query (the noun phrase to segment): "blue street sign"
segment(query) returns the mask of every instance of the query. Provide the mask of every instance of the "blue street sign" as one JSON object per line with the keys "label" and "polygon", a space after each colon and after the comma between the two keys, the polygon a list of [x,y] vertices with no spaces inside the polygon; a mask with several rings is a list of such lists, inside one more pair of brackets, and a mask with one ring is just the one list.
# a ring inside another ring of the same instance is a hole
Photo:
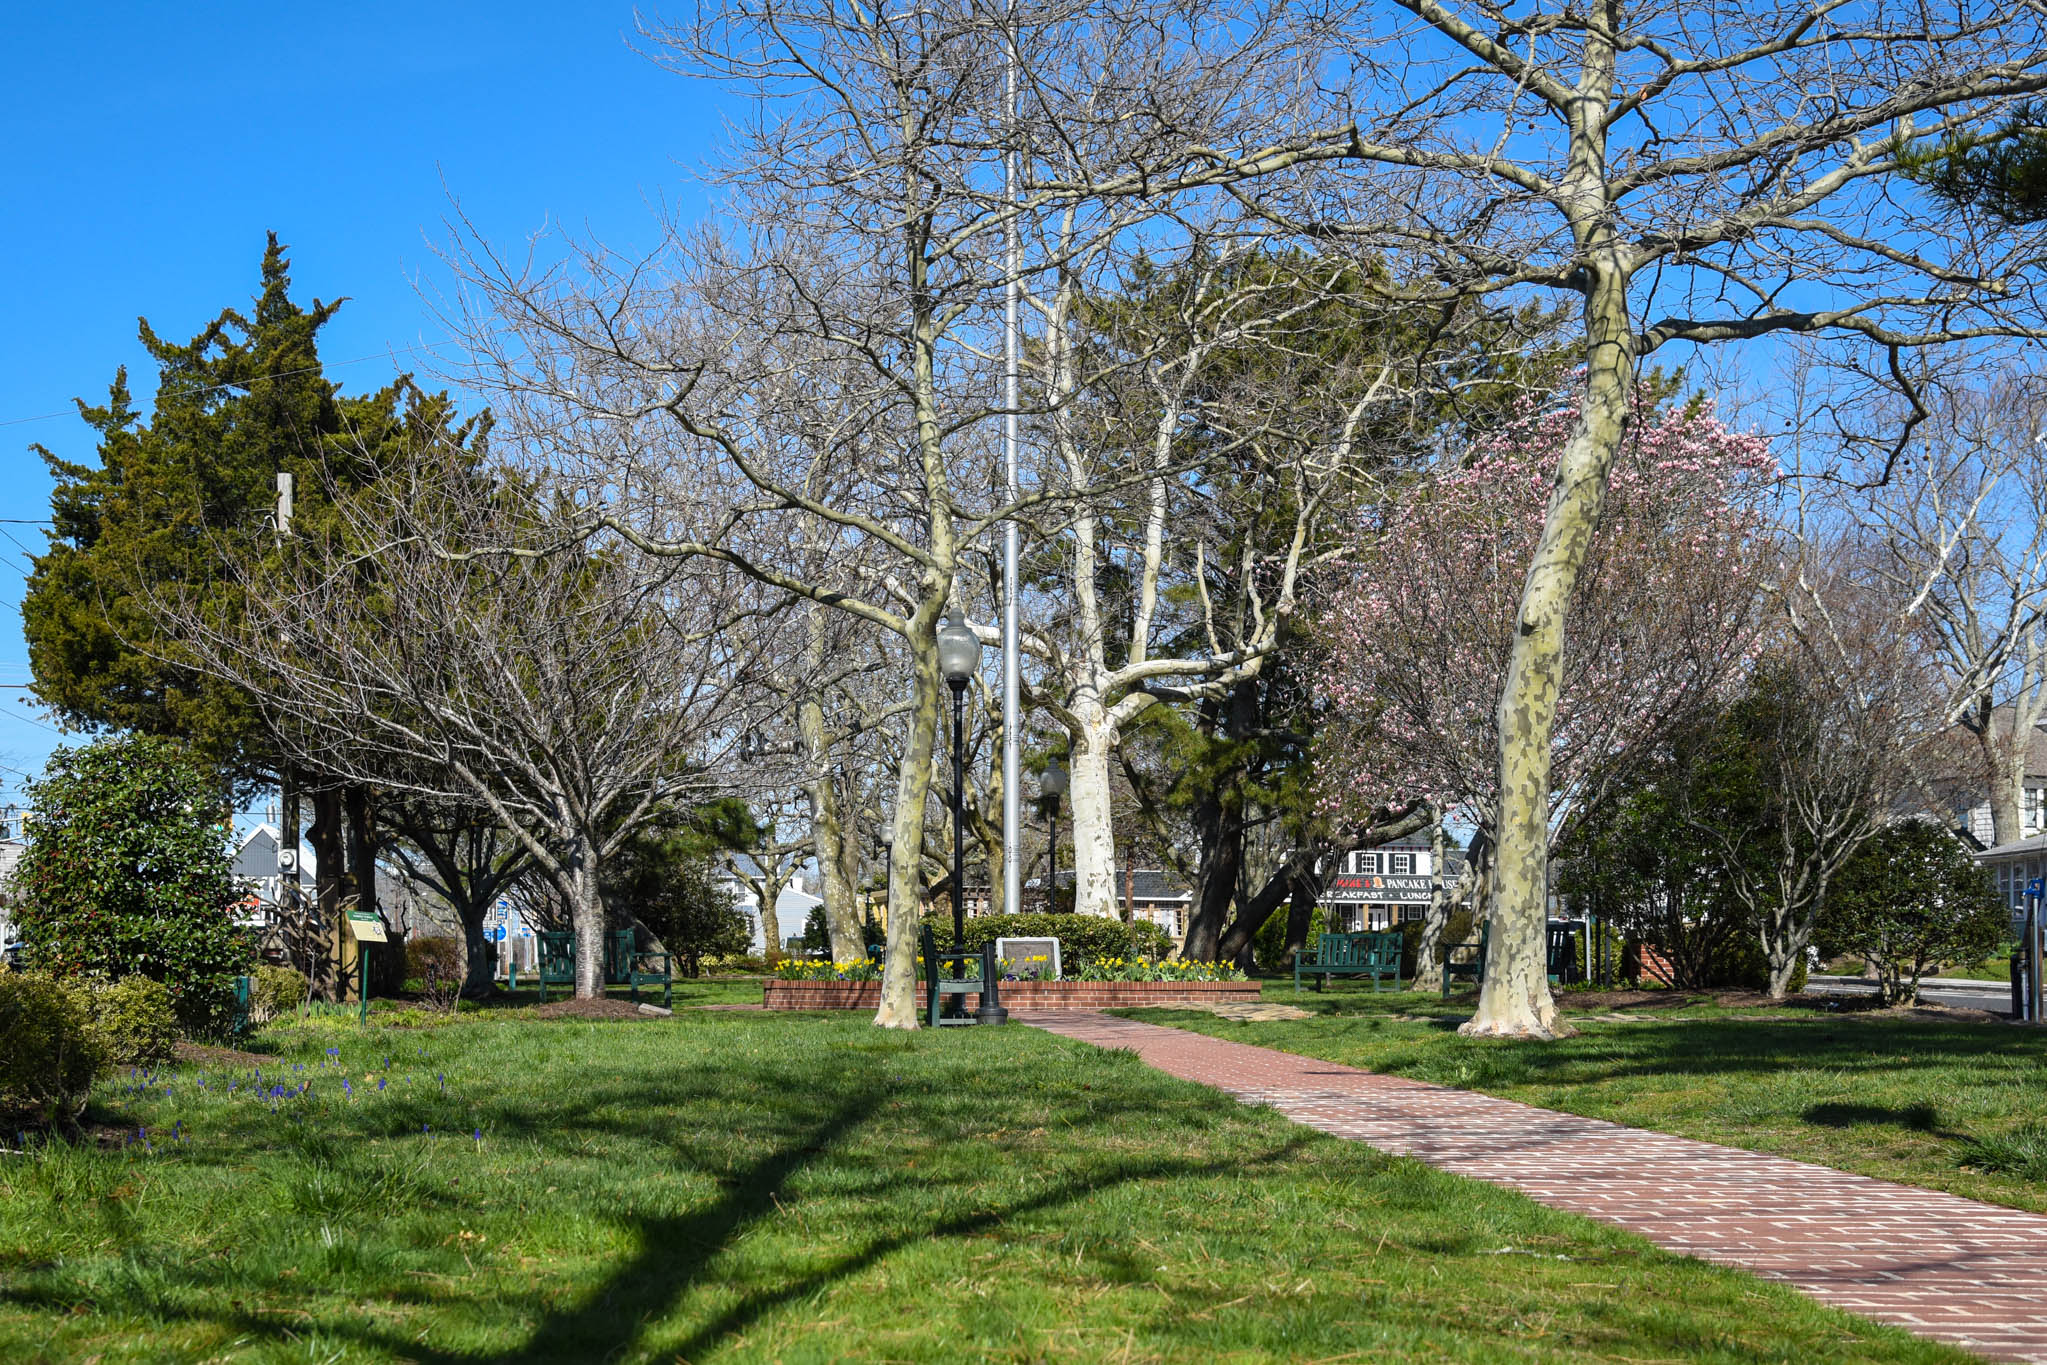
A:
{"label": "blue street sign", "polygon": [[2025,896],[2038,898],[2047,893],[2047,878],[2040,878],[2036,877],[2027,881],[2025,888]]}
{"label": "blue street sign", "polygon": [[498,942],[504,942],[506,938],[506,930],[502,925],[489,931],[491,941]]}

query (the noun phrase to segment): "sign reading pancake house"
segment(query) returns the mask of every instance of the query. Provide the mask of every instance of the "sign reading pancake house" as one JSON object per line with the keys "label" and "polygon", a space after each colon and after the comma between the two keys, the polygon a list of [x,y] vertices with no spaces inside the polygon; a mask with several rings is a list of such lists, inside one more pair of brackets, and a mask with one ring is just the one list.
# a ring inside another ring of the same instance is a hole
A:
{"label": "sign reading pancake house", "polygon": [[1430,901],[1434,887],[1434,878],[1428,874],[1342,873],[1332,878],[1325,893],[1325,899],[1335,902],[1387,905],[1398,904],[1425,904]]}

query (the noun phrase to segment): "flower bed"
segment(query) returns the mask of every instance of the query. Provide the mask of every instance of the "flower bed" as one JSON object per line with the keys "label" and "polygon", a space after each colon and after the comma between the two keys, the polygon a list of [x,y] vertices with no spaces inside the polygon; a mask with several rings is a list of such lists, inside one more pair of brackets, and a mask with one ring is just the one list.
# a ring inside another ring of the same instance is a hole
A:
{"label": "flower bed", "polygon": [[[1247,980],[1217,981],[1152,980],[1146,981],[1067,980],[1063,981],[1003,981],[1000,990],[1001,1003],[1011,1011],[1120,1008],[1254,1002],[1259,998],[1260,983]],[[793,980],[769,978],[763,982],[763,1004],[772,1010],[875,1009],[879,1004],[880,982],[873,980]],[[969,1010],[978,1006],[978,996],[969,994]],[[921,1006],[924,988],[920,982],[917,995]]]}

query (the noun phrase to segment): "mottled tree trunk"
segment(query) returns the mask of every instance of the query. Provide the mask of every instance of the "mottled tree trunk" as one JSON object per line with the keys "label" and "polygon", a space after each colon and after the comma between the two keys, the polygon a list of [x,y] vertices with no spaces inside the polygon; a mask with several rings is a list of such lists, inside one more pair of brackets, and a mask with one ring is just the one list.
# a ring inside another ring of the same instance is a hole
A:
{"label": "mottled tree trunk", "polygon": [[1627,308],[1627,275],[1618,263],[1597,257],[1588,268],[1586,393],[1578,425],[1564,447],[1541,534],[1525,581],[1498,717],[1501,751],[1494,890],[1486,971],[1477,1014],[1459,1030],[1467,1035],[1552,1038],[1571,1031],[1561,1024],[1547,982],[1546,935],[1552,743],[1563,664],[1564,631],[1577,584],[1603,509],[1608,478],[1623,441],[1633,380],[1633,340]]}
{"label": "mottled tree trunk", "polygon": [[604,946],[607,918],[601,895],[599,858],[595,842],[580,835],[562,858],[563,875],[560,889],[569,903],[575,947],[575,995],[579,1000],[601,997],[604,991]]}
{"label": "mottled tree trunk", "polygon": [[934,629],[943,599],[927,602],[912,623],[909,637],[913,698],[899,769],[890,854],[887,939],[876,1026],[911,1029],[919,1027],[918,988],[921,871],[926,809],[932,786],[932,768],[945,688],[939,673]]}
{"label": "mottled tree trunk", "polygon": [[1431,830],[1433,885],[1430,901],[1423,914],[1413,987],[1419,991],[1441,991],[1443,984],[1443,954],[1442,943],[1449,918],[1452,888],[1446,880],[1444,873],[1447,842],[1441,820],[1437,820]]}
{"label": "mottled tree trunk", "polygon": [[1116,914],[1115,861],[1110,760],[1115,740],[1105,710],[1090,702],[1081,702],[1073,708],[1081,723],[1071,736],[1069,763],[1069,798],[1076,913],[1113,918]]}

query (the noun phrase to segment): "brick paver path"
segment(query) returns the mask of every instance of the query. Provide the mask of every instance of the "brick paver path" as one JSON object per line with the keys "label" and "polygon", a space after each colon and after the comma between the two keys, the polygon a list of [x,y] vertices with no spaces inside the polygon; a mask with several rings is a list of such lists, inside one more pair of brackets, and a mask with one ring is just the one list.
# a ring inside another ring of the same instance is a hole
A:
{"label": "brick paver path", "polygon": [[2047,1217],[1784,1159],[1573,1116],[1514,1102],[1097,1013],[1070,1011],[1019,1014],[1020,1021],[1099,1046],[1132,1050],[1157,1069],[1271,1107],[1297,1122],[1454,1172],[1514,1188],[1542,1202],[1627,1228],[1670,1250],[1751,1270],[1831,1305],[1997,1358],[2047,1363]]}

